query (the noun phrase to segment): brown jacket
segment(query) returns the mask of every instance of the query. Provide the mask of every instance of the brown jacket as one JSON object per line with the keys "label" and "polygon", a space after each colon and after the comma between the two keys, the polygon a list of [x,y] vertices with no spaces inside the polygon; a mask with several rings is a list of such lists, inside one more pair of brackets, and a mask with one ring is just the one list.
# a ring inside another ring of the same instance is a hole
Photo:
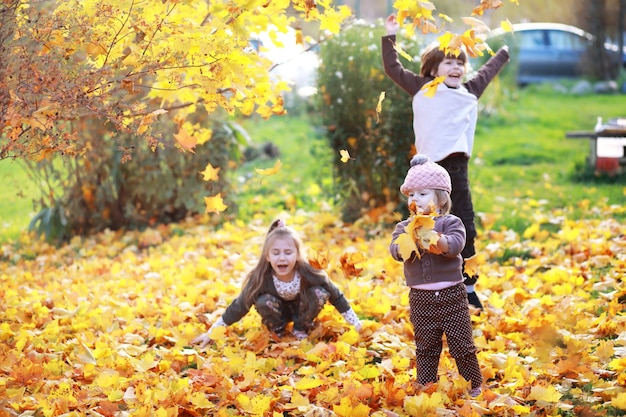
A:
{"label": "brown jacket", "polygon": [[[435,79],[432,76],[424,77],[404,68],[398,58],[397,52],[394,48],[396,37],[395,35],[382,36],[382,56],[385,73],[400,87],[412,97],[427,83]],[[479,98],[483,93],[491,81],[510,59],[508,51],[504,49],[499,49],[495,56],[491,57],[479,70],[475,77],[463,84],[469,92]]]}
{"label": "brown jacket", "polygon": [[[329,301],[341,314],[351,309],[349,303],[339,288],[333,284],[325,273],[321,275],[314,275],[310,274],[303,268],[299,268],[297,272],[300,276],[301,280],[301,289],[303,290],[315,286],[319,286],[323,288],[330,294]],[[230,325],[242,319],[248,312],[251,306],[246,304],[244,298],[245,288],[239,295],[227,308],[222,317],[226,325]],[[280,298],[272,279],[272,271],[270,268],[264,279],[263,286],[258,294],[270,294]],[[301,290],[301,296],[305,293]]]}
{"label": "brown jacket", "polygon": [[389,249],[392,256],[395,260],[404,261],[404,273],[407,286],[413,286],[423,284],[430,284],[438,282],[459,282],[463,281],[462,270],[462,264],[463,260],[460,254],[465,244],[466,233],[464,225],[458,217],[449,214],[435,218],[434,230],[440,233],[445,234],[448,240],[449,250],[447,254],[436,255],[428,252],[420,253],[421,259],[414,255],[408,260],[403,260],[398,251],[398,244],[393,243],[399,235],[405,232],[409,219],[404,220],[398,223],[393,233]]}

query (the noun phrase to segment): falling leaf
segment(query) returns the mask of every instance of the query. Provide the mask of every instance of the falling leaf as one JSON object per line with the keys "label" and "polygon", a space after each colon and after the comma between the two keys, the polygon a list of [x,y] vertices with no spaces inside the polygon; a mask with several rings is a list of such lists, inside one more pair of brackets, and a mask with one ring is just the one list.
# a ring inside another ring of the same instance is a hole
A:
{"label": "falling leaf", "polygon": [[506,32],[512,32],[513,30],[513,26],[509,20],[507,19],[502,21],[501,20],[500,27]]}
{"label": "falling leaf", "polygon": [[209,163],[205,166],[205,170],[200,172],[203,176],[203,180],[206,181],[213,181],[219,179],[218,174],[220,170],[220,167],[215,168]]}
{"label": "falling leaf", "polygon": [[198,141],[194,137],[189,134],[185,128],[180,127],[179,132],[174,135],[175,139],[183,150],[195,153],[193,149],[194,149]]}
{"label": "falling leaf", "polygon": [[453,19],[449,16],[443,13],[439,13],[438,16],[439,17],[448,22],[448,23],[452,23],[453,21]]}
{"label": "falling leaf", "polygon": [[411,62],[413,61],[413,58],[401,48],[401,46],[396,43],[394,43],[393,47],[400,56]]}
{"label": "falling leaf", "polygon": [[345,150],[340,150],[341,160],[343,163],[347,163],[350,159],[352,159],[348,151],[344,149]]}
{"label": "falling leaf", "polygon": [[329,254],[328,250],[322,251],[309,250],[308,257],[309,262],[314,268],[319,269],[326,269],[329,264]]}
{"label": "falling leaf", "polygon": [[484,12],[485,11],[491,9],[496,9],[502,6],[503,5],[502,0],[481,0],[480,4],[473,9],[472,14],[473,15],[478,15],[482,16]]}
{"label": "falling leaf", "polygon": [[224,204],[220,193],[216,195],[211,197],[204,197],[206,209],[205,212],[208,213],[212,212],[219,213],[225,211],[228,206]]}
{"label": "falling leaf", "polygon": [[363,269],[356,266],[365,260],[364,255],[360,252],[346,252],[342,254],[340,259],[341,267],[345,277],[359,277]]}
{"label": "falling leaf", "polygon": [[425,97],[433,98],[435,94],[439,85],[443,83],[446,78],[445,74],[444,76],[441,76],[437,77],[430,82],[424,85],[421,89],[426,91],[424,94]]}
{"label": "falling leaf", "polygon": [[385,93],[384,91],[380,93],[377,105],[376,106],[377,123],[379,123],[380,119],[379,120],[380,115],[382,112],[382,103],[385,98]]}
{"label": "falling leaf", "polygon": [[255,168],[255,170],[258,174],[266,176],[269,176],[277,174],[281,169],[283,163],[279,160],[277,160],[272,168],[264,169]]}

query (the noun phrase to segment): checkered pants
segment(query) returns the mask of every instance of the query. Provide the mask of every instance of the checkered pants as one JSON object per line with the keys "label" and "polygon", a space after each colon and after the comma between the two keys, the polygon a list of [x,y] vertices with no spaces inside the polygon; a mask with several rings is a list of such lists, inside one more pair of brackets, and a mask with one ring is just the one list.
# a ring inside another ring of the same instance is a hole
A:
{"label": "checkered pants", "polygon": [[416,361],[418,381],[421,385],[437,381],[437,373],[443,342],[442,338],[445,333],[450,354],[455,359],[459,373],[468,381],[471,381],[472,388],[481,387],[483,380],[476,354],[476,348],[473,341],[472,328],[465,287],[461,282],[457,285],[438,291],[410,289],[409,299],[410,307],[410,318],[414,329],[416,348]]}

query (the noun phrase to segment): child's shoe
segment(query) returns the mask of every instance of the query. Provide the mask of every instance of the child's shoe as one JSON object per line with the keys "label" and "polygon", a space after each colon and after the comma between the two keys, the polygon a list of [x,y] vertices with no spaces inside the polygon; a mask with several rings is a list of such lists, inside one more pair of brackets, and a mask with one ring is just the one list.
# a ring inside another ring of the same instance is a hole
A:
{"label": "child's shoe", "polygon": [[293,332],[292,332],[294,337],[298,340],[302,340],[307,338],[308,336],[307,332],[306,332],[302,330],[295,330],[294,328]]}
{"label": "child's shoe", "polygon": [[470,389],[469,394],[472,398],[476,398],[477,397],[482,393],[482,389],[479,387],[475,388]]}

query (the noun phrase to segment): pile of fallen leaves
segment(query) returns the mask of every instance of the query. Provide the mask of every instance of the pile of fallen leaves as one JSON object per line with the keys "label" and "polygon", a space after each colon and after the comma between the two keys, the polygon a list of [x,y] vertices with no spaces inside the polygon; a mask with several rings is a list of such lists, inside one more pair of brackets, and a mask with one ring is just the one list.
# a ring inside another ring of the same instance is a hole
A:
{"label": "pile of fallen leaves", "polygon": [[211,415],[282,416],[565,415],[623,415],[626,411],[626,267],[626,225],[612,218],[618,211],[622,218],[624,207],[604,207],[600,219],[575,221],[547,214],[521,235],[508,230],[482,230],[478,240],[480,278],[476,287],[486,309],[472,314],[480,364],[486,381],[483,393],[474,400],[467,396],[467,388],[447,350],[442,353],[439,384],[423,388],[415,387],[414,346],[408,312],[408,293],[402,274],[402,266],[387,253],[393,225],[366,224],[344,225],[332,214],[291,214],[285,219],[300,232],[311,256],[326,268],[334,282],[343,289],[365,326],[359,334],[329,305],[319,315],[320,324],[307,340],[271,340],[254,309],[240,322],[219,330],[215,343],[200,350],[189,342],[208,327],[239,292],[243,276],[256,263],[268,222],[228,223],[218,230],[195,221],[131,233],[104,233],[89,239],[76,239],[60,249],[26,238],[0,249],[0,416],[190,416]]}

